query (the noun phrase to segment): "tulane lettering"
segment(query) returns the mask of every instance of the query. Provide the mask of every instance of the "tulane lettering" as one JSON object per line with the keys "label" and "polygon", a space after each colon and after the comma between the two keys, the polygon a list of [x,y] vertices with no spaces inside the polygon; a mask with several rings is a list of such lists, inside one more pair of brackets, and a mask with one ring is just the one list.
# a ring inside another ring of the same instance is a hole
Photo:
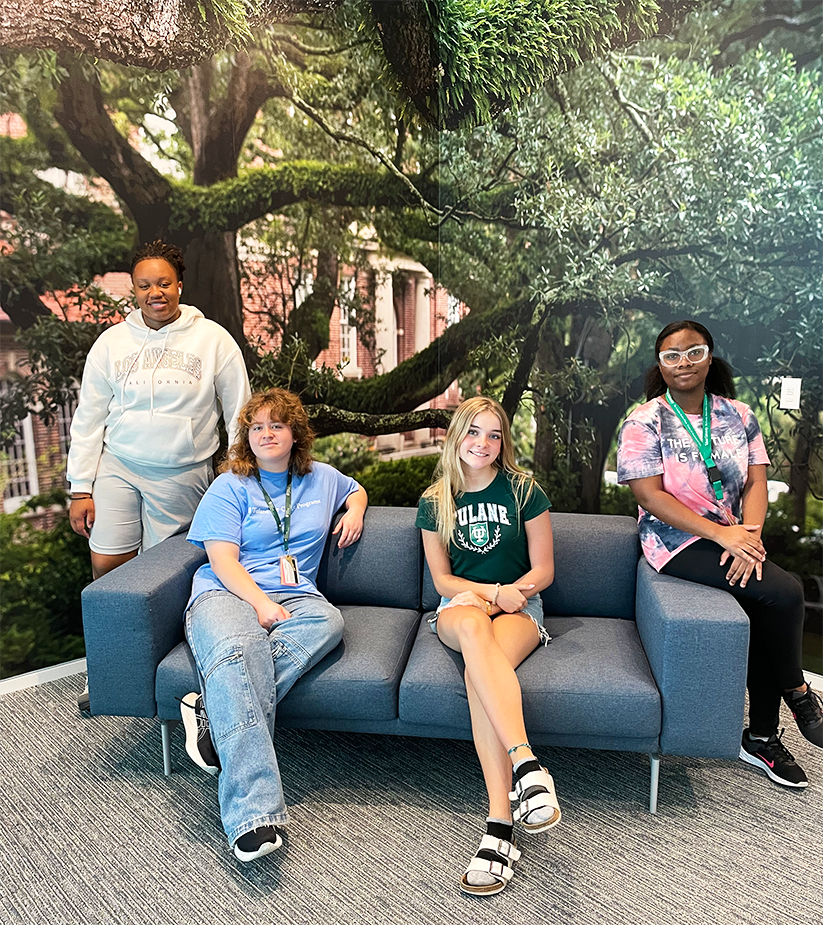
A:
{"label": "tulane lettering", "polygon": [[507,508],[503,505],[482,502],[477,505],[477,509],[475,512],[475,505],[471,504],[458,509],[457,513],[458,525],[463,526],[480,522],[492,522],[510,525]]}

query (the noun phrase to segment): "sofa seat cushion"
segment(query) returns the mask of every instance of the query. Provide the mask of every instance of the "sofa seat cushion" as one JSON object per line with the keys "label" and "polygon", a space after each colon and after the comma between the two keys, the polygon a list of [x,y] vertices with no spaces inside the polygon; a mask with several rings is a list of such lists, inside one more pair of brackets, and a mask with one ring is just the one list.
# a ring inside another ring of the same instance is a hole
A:
{"label": "sofa seat cushion", "polygon": [[[633,621],[611,618],[569,616],[548,618],[545,622],[553,641],[546,647],[537,648],[517,669],[522,691],[526,728],[531,733],[579,736],[602,735],[648,739],[659,736],[661,725],[661,701]],[[464,730],[471,728],[463,677],[463,658],[440,642],[423,619],[400,688],[399,713],[401,721],[428,725],[435,723]]]}
{"label": "sofa seat cushion", "polygon": [[[278,716],[284,721],[294,722],[306,717],[314,722],[327,718],[335,720],[393,720],[397,718],[398,687],[414,638],[419,618],[417,610],[394,608],[340,605],[344,621],[343,641],[326,658],[299,680],[278,707]],[[184,640],[158,666],[156,682],[157,711],[160,719],[178,719],[180,714],[178,700],[191,690],[200,690],[196,667],[188,645]]]}
{"label": "sofa seat cushion", "polygon": [[300,679],[278,707],[280,718],[293,724],[303,718],[343,720],[393,720],[397,718],[399,685],[415,636],[420,617],[418,610],[370,606],[339,605],[344,621],[344,634],[342,643],[321,662]]}

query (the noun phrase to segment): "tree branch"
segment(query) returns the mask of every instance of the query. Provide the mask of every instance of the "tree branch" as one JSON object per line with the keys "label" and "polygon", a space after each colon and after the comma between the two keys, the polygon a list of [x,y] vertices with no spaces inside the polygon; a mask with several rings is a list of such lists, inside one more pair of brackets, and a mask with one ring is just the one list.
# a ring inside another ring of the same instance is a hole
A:
{"label": "tree branch", "polygon": [[406,175],[387,157],[378,149],[363,139],[345,132],[340,132],[336,130],[326,122],[322,115],[296,94],[292,93],[290,98],[296,107],[300,109],[316,122],[333,140],[355,145],[364,149],[383,165],[386,170],[400,181],[405,184],[411,196],[415,198],[426,214],[442,216],[442,210],[431,204],[420,192]]}
{"label": "tree branch", "polygon": [[[195,227],[202,231],[219,232],[236,230],[269,212],[278,212],[287,206],[300,202],[315,202],[323,205],[362,208],[390,206],[396,208],[417,205],[422,197],[437,195],[437,183],[421,183],[419,193],[409,177],[401,182],[394,174],[364,167],[295,160],[278,166],[246,170],[240,177],[220,182],[208,188],[175,187],[171,200],[171,214],[169,226],[178,236]],[[415,190],[413,198],[409,190],[410,183]]]}
{"label": "tree branch", "polygon": [[160,236],[168,225],[169,201],[172,190],[171,184],[158,172],[119,134],[106,111],[99,82],[95,73],[90,80],[84,73],[83,63],[72,56],[62,55],[59,60],[69,75],[58,85],[58,102],[54,111],[57,120],[88,164],[109,182],[116,194],[130,209],[144,236]]}
{"label": "tree branch", "polygon": [[760,42],[774,30],[779,29],[796,32],[806,32],[811,36],[819,36],[819,31],[823,18],[819,17],[808,19],[776,15],[759,22],[741,31],[725,36],[719,44],[719,52],[723,54],[734,42],[749,40]]}
{"label": "tree branch", "polygon": [[424,409],[401,414],[371,414],[352,412],[322,404],[307,404],[306,409],[313,428],[318,436],[323,436],[342,432],[371,436],[399,433],[425,428],[447,428],[451,420],[452,412],[442,409]]}

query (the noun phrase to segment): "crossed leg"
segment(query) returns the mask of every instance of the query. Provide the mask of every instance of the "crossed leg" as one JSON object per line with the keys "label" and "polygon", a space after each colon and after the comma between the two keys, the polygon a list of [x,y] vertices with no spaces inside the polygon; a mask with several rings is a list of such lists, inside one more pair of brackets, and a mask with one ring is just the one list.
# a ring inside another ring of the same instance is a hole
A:
{"label": "crossed leg", "polygon": [[[511,808],[508,795],[512,784],[512,761],[507,750],[528,741],[523,716],[521,689],[514,669],[536,648],[540,635],[534,623],[524,614],[500,614],[493,621],[479,608],[468,606],[455,606],[442,611],[438,619],[438,636],[447,646],[461,653],[466,666],[464,674],[470,709],[474,742],[483,773],[489,798],[489,816],[501,819],[511,819]],[[519,748],[515,754],[516,761],[533,755],[530,749]]]}

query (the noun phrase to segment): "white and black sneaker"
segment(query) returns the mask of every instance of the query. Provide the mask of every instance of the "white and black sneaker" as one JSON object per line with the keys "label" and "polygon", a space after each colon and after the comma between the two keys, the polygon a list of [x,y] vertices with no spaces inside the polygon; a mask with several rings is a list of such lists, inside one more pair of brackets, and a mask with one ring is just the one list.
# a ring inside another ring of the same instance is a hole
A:
{"label": "white and black sneaker", "polygon": [[796,788],[804,788],[808,786],[808,778],[781,740],[784,730],[764,740],[750,736],[749,729],[744,729],[739,757],[744,761],[764,771],[772,781],[781,785]]}
{"label": "white and black sneaker", "polygon": [[261,827],[245,833],[238,838],[233,847],[234,854],[241,862],[248,862],[271,853],[281,846],[282,840],[278,828],[270,825]]}
{"label": "white and black sneaker", "polygon": [[196,692],[191,692],[181,699],[181,714],[186,734],[185,747],[188,754],[194,763],[211,775],[217,775],[220,770],[220,762],[211,738],[208,718],[203,703],[202,696]]}

